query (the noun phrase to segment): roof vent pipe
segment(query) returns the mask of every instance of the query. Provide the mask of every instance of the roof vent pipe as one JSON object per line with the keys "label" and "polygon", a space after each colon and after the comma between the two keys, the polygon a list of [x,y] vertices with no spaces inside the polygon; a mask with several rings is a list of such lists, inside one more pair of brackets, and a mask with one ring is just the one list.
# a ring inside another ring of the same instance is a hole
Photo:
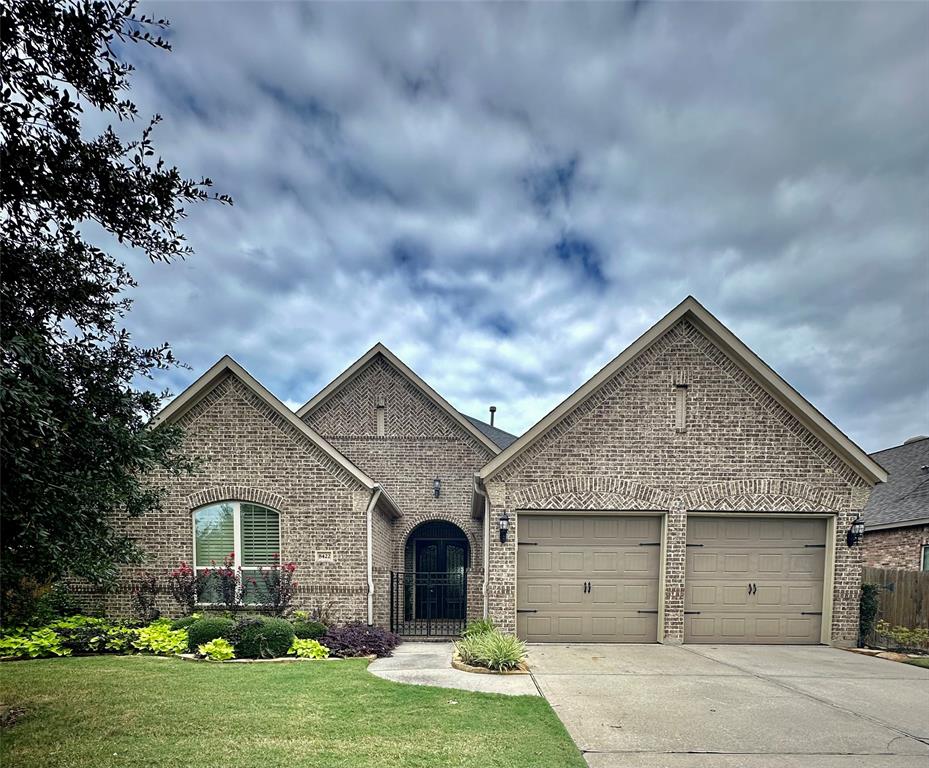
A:
{"label": "roof vent pipe", "polygon": [[496,406],[492,405],[489,407],[490,415],[490,425],[494,427],[494,419],[495,413],[497,409]]}

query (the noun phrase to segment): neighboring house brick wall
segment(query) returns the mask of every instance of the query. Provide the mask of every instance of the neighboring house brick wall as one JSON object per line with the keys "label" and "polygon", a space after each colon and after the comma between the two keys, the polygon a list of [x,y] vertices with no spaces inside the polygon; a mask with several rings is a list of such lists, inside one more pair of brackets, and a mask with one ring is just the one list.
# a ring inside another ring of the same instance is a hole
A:
{"label": "neighboring house brick wall", "polygon": [[[275,508],[280,513],[281,558],[297,562],[295,608],[309,608],[328,603],[338,621],[366,619],[366,510],[371,493],[231,373],[219,381],[178,423],[185,428],[184,450],[203,461],[195,474],[177,478],[155,472],[151,482],[168,488],[162,511],[117,523],[137,540],[146,554],[145,566],[126,572],[120,590],[103,596],[84,589],[85,600],[105,607],[108,612],[124,614],[128,611],[127,580],[137,574],[155,574],[164,584],[167,573],[181,561],[193,562],[192,510],[209,502],[231,499],[260,502]],[[159,598],[159,608],[167,615],[177,614],[177,607],[168,595]],[[316,551],[333,551],[333,563],[316,562]]]}
{"label": "neighboring house brick wall", "polygon": [[863,564],[872,567],[892,569],[922,570],[922,549],[929,544],[929,525],[915,526],[865,532],[863,546]]}
{"label": "neighboring house brick wall", "polygon": [[[470,513],[474,474],[494,455],[381,355],[377,355],[351,379],[303,417],[304,421],[371,477],[381,483],[402,510],[403,516],[392,525],[390,569],[404,570],[404,546],[409,533],[421,522],[437,519],[452,522],[463,530],[470,543],[470,567],[468,571],[468,616],[474,618],[481,617],[483,609],[481,586],[483,578],[482,523],[473,519]],[[389,611],[386,591],[378,588],[376,613],[380,616]],[[384,403],[384,436],[377,435],[377,410],[379,401]],[[436,477],[441,480],[441,496],[434,498],[433,481]]]}
{"label": "neighboring house brick wall", "polygon": [[[492,618],[507,631],[515,628],[515,582],[518,509],[664,510],[668,512],[664,636],[666,642],[682,642],[687,510],[721,510],[754,512],[837,513],[833,637],[836,643],[851,643],[856,639],[860,570],[858,552],[845,546],[845,531],[867,501],[871,488],[685,318],[568,414],[533,445],[488,480],[487,489],[493,506],[492,521],[506,508],[515,532],[505,546],[494,540],[490,554],[490,609]],[[675,431],[674,377],[683,370],[688,378],[686,432]]]}

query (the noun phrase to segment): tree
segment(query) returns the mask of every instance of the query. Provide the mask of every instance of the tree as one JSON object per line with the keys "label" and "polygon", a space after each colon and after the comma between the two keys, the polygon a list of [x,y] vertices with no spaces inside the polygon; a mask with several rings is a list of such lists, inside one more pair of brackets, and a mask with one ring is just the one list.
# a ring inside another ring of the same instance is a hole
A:
{"label": "tree", "polygon": [[[135,13],[136,0],[89,1],[5,0],[0,8],[2,107],[0,114],[0,207],[0,283],[0,372],[2,557],[0,571],[5,595],[28,581],[43,583],[70,573],[99,584],[114,583],[121,565],[141,562],[139,548],[113,523],[120,515],[139,516],[159,508],[162,491],[144,478],[156,468],[174,474],[190,471],[193,462],[180,451],[181,432],[175,428],[147,428],[163,396],[138,387],[140,379],[177,364],[167,343],[153,348],[137,347],[121,324],[131,304],[122,293],[135,283],[124,265],[104,249],[117,243],[140,251],[153,261],[171,262],[192,252],[178,229],[186,204],[210,199],[231,204],[230,197],[212,192],[210,179],[190,180],[156,156],[151,135],[160,118],[156,115],[135,140],[125,141],[110,127],[95,138],[82,134],[82,119],[91,109],[128,123],[137,117],[137,107],[124,97],[133,68],[118,54],[132,44],[144,44],[160,51],[171,50],[161,33],[169,22]],[[93,231],[93,241],[81,228]]]}

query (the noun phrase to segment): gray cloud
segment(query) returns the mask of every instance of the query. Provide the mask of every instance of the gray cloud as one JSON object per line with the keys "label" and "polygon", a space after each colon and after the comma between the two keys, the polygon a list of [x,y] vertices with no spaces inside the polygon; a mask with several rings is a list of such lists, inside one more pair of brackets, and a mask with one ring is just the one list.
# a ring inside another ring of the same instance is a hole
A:
{"label": "gray cloud", "polygon": [[875,451],[929,428],[929,6],[922,4],[378,4],[171,3],[146,8],[173,19],[171,56],[135,48],[134,95],[142,111],[166,116],[155,137],[163,154],[189,174],[207,174],[236,198],[236,207],[198,206],[185,226],[196,255],[182,264],[154,265],[126,254],[140,285],[128,325],[143,344],[168,339],[194,370],[173,372],[155,383],[178,391],[225,352],[234,355],[284,401],[301,404],[378,339],[384,341],[460,409],[481,416],[494,401],[501,426],[517,432],[525,429],[690,292],[863,447]]}

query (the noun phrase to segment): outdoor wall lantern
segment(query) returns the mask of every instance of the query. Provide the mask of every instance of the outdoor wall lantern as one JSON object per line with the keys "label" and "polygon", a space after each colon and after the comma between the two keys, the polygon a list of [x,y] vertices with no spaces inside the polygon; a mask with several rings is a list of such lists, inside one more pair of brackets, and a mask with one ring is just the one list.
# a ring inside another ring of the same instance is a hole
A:
{"label": "outdoor wall lantern", "polygon": [[507,534],[509,526],[509,518],[505,510],[499,518],[499,528],[500,542],[505,543],[507,539]]}
{"label": "outdoor wall lantern", "polygon": [[438,477],[433,480],[433,487],[434,497],[437,498],[440,496],[441,490],[441,481]]}
{"label": "outdoor wall lantern", "polygon": [[850,548],[857,545],[861,542],[865,529],[865,525],[859,515],[853,522],[847,534],[847,543]]}

